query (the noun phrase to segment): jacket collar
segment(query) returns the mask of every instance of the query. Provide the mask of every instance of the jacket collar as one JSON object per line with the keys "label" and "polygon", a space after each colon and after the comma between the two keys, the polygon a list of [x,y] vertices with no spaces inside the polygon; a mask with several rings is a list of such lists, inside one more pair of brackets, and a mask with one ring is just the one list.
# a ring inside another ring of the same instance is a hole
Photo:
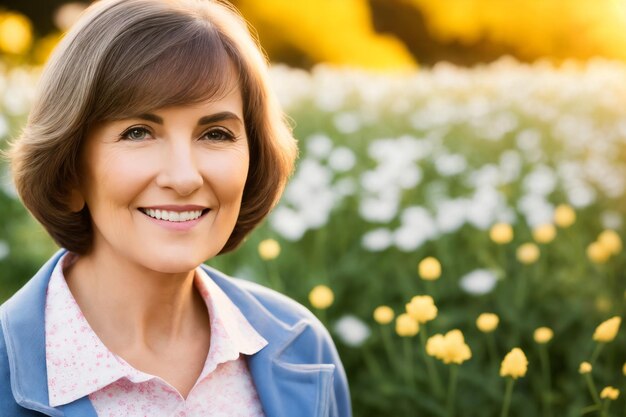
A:
{"label": "jacket collar", "polygon": [[[325,416],[328,411],[327,405],[334,366],[329,364],[294,364],[283,361],[281,355],[309,325],[303,320],[290,326],[268,310],[250,293],[229,278],[208,267],[202,267],[241,311],[254,328],[269,344],[259,352],[249,357],[249,368],[265,413],[267,417],[288,417],[296,412],[303,417]],[[52,417],[72,416],[97,417],[87,396],[65,405],[55,408],[49,406],[46,371],[44,311],[47,286],[53,269],[65,250],[61,250],[50,259],[25,286],[0,308],[0,313],[11,375],[11,388],[17,403],[26,408],[41,412]]]}

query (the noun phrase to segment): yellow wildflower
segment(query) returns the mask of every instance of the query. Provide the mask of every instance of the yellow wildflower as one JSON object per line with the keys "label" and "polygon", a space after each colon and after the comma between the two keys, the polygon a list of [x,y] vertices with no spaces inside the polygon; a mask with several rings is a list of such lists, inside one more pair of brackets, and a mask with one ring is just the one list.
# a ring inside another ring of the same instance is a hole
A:
{"label": "yellow wildflower", "polygon": [[622,368],[622,372],[625,377],[626,375],[626,364],[625,362]]}
{"label": "yellow wildflower", "polygon": [[404,313],[396,316],[396,324],[395,329],[397,334],[402,337],[411,337],[416,335],[419,331],[419,324],[411,317],[408,314]]}
{"label": "yellow wildflower", "polygon": [[589,362],[585,361],[581,363],[579,367],[579,373],[582,374],[586,374],[591,372],[592,370],[592,366]]}
{"label": "yellow wildflower", "polygon": [[471,358],[471,351],[468,345],[465,343],[463,334],[460,330],[456,329],[446,332],[445,336],[438,334],[433,336],[427,341],[426,348],[426,352],[431,356],[433,356],[447,364],[453,363],[460,364]]}
{"label": "yellow wildflower", "polygon": [[610,257],[611,253],[605,246],[596,241],[591,243],[586,250],[587,256],[593,263],[600,264],[606,263]]}
{"label": "yellow wildflower", "polygon": [[506,223],[495,223],[491,228],[489,232],[490,239],[494,242],[498,244],[505,244],[511,242],[513,238],[513,229],[511,225]]}
{"label": "yellow wildflower", "polygon": [[415,296],[411,299],[410,303],[406,304],[406,312],[416,321],[421,324],[425,323],[434,319],[437,315],[438,310],[434,303],[433,297],[426,295],[421,296]]}
{"label": "yellow wildflower", "polygon": [[613,341],[615,338],[619,329],[621,322],[621,317],[615,316],[601,323],[595,330],[593,336],[593,340],[600,342],[607,343]]}
{"label": "yellow wildflower", "polygon": [[395,314],[393,310],[388,306],[378,306],[374,311],[373,316],[375,321],[380,324],[387,324],[391,322],[394,318]]}
{"label": "yellow wildflower", "polygon": [[22,54],[28,51],[33,41],[33,34],[32,25],[29,19],[25,16],[21,14],[13,12],[9,12],[0,14],[0,51],[13,54]]}
{"label": "yellow wildflower", "polygon": [[600,396],[601,399],[606,399],[615,400],[619,397],[620,391],[617,389],[611,386],[607,386],[601,391]]}
{"label": "yellow wildflower", "polygon": [[443,334],[435,334],[428,339],[426,345],[426,352],[429,356],[438,357],[443,350],[443,346],[445,342]]}
{"label": "yellow wildflower", "polygon": [[554,221],[557,226],[562,228],[566,228],[571,226],[575,222],[576,218],[576,214],[573,208],[566,204],[561,204],[556,207],[554,214]]}
{"label": "yellow wildflower", "polygon": [[441,275],[441,270],[442,270],[440,262],[436,258],[432,257],[426,257],[419,263],[418,268],[418,273],[422,279],[432,281],[438,279]]}
{"label": "yellow wildflower", "polygon": [[598,237],[597,242],[604,247],[607,251],[613,255],[615,255],[621,252],[623,246],[622,241],[619,235],[613,230],[607,229],[602,232]]}
{"label": "yellow wildflower", "polygon": [[280,253],[281,249],[280,244],[276,240],[272,239],[265,239],[260,242],[258,246],[258,252],[260,256],[263,260],[272,260],[278,257]]}
{"label": "yellow wildflower", "polygon": [[547,327],[538,327],[534,332],[534,339],[536,343],[543,344],[548,343],[553,337],[554,335],[553,330]]}
{"label": "yellow wildflower", "polygon": [[490,313],[483,313],[479,315],[476,321],[476,325],[479,330],[484,333],[489,333],[494,331],[497,327],[499,323],[499,318],[496,314]]}
{"label": "yellow wildflower", "polygon": [[538,246],[533,243],[525,243],[518,247],[516,252],[516,256],[519,261],[524,264],[530,264],[535,263],[538,259],[540,255],[540,251]]}
{"label": "yellow wildflower", "polygon": [[500,377],[505,377],[509,376],[515,379],[520,377],[524,377],[527,371],[528,361],[523,351],[519,348],[514,348],[506,355],[501,364],[500,373]]}
{"label": "yellow wildflower", "polygon": [[535,241],[539,243],[546,244],[550,242],[555,238],[556,234],[556,227],[552,224],[544,224],[537,227],[533,229],[532,234]]}
{"label": "yellow wildflower", "polygon": [[328,286],[322,285],[317,285],[310,291],[309,296],[309,300],[312,306],[318,309],[325,309],[329,307],[334,301],[334,295],[332,290]]}

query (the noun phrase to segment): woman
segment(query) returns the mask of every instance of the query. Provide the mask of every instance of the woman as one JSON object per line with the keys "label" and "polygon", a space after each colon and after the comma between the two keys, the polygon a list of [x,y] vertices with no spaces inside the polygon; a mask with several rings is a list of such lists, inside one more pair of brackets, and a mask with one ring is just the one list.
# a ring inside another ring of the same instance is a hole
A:
{"label": "woman", "polygon": [[327,332],[309,311],[286,297],[251,283],[231,279],[203,265],[205,260],[235,248],[277,202],[296,155],[295,142],[269,87],[265,61],[241,18],[227,4],[200,0],[101,0],[90,7],[57,47],[41,77],[39,93],[23,132],[10,149],[13,177],[23,203],[62,248],[20,291],[0,308],[0,415],[5,416],[342,416],[351,415],[346,378],[334,346]]}

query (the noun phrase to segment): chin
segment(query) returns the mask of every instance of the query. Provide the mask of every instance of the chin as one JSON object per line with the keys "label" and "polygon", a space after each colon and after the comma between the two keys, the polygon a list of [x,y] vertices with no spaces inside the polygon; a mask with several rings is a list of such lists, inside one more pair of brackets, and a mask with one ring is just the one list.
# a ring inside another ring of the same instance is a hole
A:
{"label": "chin", "polygon": [[149,269],[162,273],[185,273],[193,270],[207,260],[213,257],[216,254],[205,252],[190,251],[184,247],[181,251],[172,250],[162,251],[145,259],[141,260],[144,266]]}

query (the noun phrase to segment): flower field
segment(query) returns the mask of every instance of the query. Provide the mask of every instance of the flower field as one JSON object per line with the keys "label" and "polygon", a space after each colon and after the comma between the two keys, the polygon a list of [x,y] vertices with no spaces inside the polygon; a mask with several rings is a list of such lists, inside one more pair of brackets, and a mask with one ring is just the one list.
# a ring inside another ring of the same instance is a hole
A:
{"label": "flower field", "polygon": [[[281,201],[268,220],[251,235],[239,250],[208,262],[231,275],[256,281],[280,290],[313,309],[329,329],[339,348],[350,382],[355,416],[536,416],[625,415],[626,336],[620,327],[626,301],[625,260],[622,245],[626,181],[626,65],[613,62],[566,63],[557,68],[545,63],[525,65],[506,58],[485,66],[465,69],[443,64],[414,73],[373,73],[320,66],[309,72],[278,66],[271,71],[278,94],[293,122],[301,153],[297,169]],[[0,189],[0,301],[9,297],[55,248],[21,207],[6,175]],[[0,137],[11,137],[25,119],[37,70],[2,68],[0,78]]]}

